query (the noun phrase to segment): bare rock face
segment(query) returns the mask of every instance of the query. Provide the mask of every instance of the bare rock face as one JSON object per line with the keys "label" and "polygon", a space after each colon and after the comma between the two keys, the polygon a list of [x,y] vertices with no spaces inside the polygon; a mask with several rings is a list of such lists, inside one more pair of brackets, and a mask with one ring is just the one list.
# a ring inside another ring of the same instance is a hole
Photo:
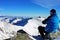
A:
{"label": "bare rock face", "polygon": [[33,40],[29,38],[28,34],[24,33],[18,33],[16,39],[17,40]]}

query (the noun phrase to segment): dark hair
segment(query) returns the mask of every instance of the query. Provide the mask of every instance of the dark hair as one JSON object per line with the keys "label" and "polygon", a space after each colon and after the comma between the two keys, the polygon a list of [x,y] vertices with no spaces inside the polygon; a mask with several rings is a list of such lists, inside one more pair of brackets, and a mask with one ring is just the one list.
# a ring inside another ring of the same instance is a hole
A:
{"label": "dark hair", "polygon": [[56,13],[56,10],[55,9],[51,9],[50,12],[55,13]]}

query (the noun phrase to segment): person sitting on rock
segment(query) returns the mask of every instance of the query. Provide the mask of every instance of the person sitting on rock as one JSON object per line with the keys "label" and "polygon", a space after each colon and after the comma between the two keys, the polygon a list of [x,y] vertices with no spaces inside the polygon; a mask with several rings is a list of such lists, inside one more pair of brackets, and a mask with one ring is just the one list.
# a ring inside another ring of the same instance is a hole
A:
{"label": "person sitting on rock", "polygon": [[[41,23],[46,24],[47,24],[46,27],[39,26],[38,29],[42,37],[45,38],[45,36],[46,36],[51,33],[54,32],[56,32],[58,30],[59,24],[59,19],[56,13],[56,10],[55,9],[51,9],[50,12],[50,16]],[[45,33],[45,34],[44,35],[44,33]]]}

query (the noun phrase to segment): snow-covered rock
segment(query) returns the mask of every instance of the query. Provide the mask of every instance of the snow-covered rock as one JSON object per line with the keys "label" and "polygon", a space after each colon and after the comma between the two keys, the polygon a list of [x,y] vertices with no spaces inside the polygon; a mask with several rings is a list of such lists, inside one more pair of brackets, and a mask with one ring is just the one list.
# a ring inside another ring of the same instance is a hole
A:
{"label": "snow-covered rock", "polygon": [[1,31],[0,32],[0,40],[2,40],[10,38],[9,36],[5,34]]}
{"label": "snow-covered rock", "polygon": [[12,24],[14,23],[18,23],[16,22],[23,20],[18,18],[12,22]]}
{"label": "snow-covered rock", "polygon": [[[2,38],[3,36],[6,36],[6,39],[8,39],[8,36],[10,39],[11,37],[15,37],[17,33],[17,31],[22,29],[22,26],[18,26],[11,24],[5,21],[0,21],[0,27],[2,29],[2,31],[0,30],[2,34],[1,34],[0,39],[4,39],[4,38]],[[2,37],[1,36],[2,36]]]}

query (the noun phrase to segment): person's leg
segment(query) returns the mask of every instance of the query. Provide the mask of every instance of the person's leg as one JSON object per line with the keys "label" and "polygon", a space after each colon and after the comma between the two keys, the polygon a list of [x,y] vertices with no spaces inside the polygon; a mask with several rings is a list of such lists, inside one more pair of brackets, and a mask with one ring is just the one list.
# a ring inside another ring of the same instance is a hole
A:
{"label": "person's leg", "polygon": [[[39,26],[38,28],[39,32],[44,40],[47,39],[51,40],[50,33],[49,33],[45,31],[45,27]],[[45,33],[45,34],[44,35],[44,33]]]}
{"label": "person's leg", "polygon": [[47,39],[52,40],[51,36],[49,35],[51,34],[45,31],[45,39]]}
{"label": "person's leg", "polygon": [[[39,26],[38,28],[40,35],[41,33],[42,38],[51,40],[50,33],[49,33],[45,31],[45,27]],[[45,33],[45,34],[44,35],[44,33]]]}
{"label": "person's leg", "polygon": [[45,34],[44,36],[45,27],[39,26],[38,28],[39,32],[44,39]]}

